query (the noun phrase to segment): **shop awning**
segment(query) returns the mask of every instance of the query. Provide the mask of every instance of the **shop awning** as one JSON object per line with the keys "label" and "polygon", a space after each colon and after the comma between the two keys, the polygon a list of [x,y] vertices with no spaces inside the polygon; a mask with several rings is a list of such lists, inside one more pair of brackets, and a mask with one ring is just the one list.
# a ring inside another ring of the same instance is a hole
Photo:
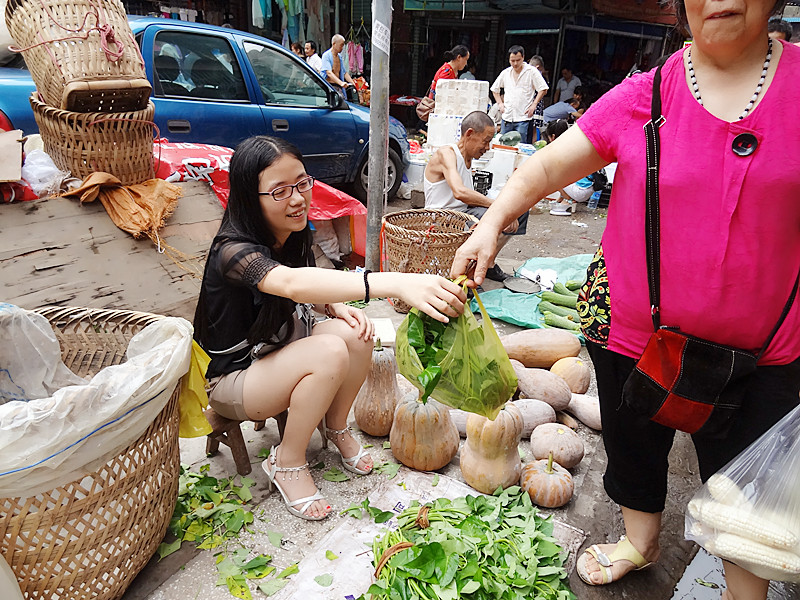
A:
{"label": "shop awning", "polygon": [[674,12],[660,5],[659,0],[592,0],[592,7],[599,13],[621,19],[673,25],[677,22]]}

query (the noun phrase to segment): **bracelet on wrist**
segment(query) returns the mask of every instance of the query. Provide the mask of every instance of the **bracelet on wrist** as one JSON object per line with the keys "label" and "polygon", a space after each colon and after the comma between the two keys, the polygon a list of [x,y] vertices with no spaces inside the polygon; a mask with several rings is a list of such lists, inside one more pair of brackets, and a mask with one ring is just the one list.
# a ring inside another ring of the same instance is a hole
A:
{"label": "bracelet on wrist", "polygon": [[365,296],[364,300],[365,304],[368,304],[370,300],[370,291],[368,279],[368,274],[370,274],[372,270],[366,269],[363,272],[364,276]]}

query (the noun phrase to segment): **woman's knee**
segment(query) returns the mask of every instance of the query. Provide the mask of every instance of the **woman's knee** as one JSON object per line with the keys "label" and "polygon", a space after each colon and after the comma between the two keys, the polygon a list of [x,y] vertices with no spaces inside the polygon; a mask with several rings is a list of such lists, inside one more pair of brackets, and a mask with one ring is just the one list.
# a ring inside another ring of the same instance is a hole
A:
{"label": "woman's knee", "polygon": [[335,372],[339,372],[344,373],[348,370],[350,361],[350,351],[347,342],[342,337],[332,334],[323,334],[313,337],[314,342],[313,347],[308,357],[309,364],[314,371],[325,369],[329,369]]}

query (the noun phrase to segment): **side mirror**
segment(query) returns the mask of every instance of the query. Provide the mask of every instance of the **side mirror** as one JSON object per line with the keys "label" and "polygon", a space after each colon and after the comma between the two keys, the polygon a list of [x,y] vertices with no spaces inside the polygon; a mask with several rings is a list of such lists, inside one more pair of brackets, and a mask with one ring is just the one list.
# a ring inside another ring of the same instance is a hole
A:
{"label": "side mirror", "polygon": [[343,100],[340,94],[336,90],[328,89],[328,102],[331,109],[337,109],[341,107]]}

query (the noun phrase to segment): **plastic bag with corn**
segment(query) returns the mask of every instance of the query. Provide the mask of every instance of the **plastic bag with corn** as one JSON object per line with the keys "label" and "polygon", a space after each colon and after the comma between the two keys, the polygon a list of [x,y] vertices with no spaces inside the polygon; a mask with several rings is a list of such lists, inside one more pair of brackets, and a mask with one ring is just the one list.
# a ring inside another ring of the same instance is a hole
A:
{"label": "plastic bag with corn", "polygon": [[685,537],[696,542],[711,553],[732,562],[764,579],[800,583],[800,406],[798,406],[721,470],[710,478],[688,504],[685,521]]}

